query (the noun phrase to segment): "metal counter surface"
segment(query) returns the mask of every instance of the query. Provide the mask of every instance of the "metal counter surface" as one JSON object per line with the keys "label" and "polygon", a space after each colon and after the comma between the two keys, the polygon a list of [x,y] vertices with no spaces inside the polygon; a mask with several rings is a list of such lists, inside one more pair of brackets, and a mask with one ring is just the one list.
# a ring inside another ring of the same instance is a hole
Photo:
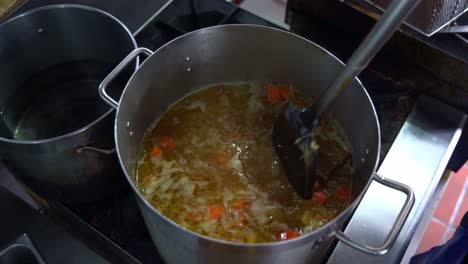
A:
{"label": "metal counter surface", "polygon": [[[351,260],[355,263],[399,263],[404,255],[418,225],[422,215],[446,167],[450,157],[458,141],[467,118],[465,114],[458,111],[453,108],[427,96],[420,97],[397,137],[388,154],[377,172],[382,176],[406,184],[413,189],[415,196],[415,203],[395,243],[388,253],[382,256],[374,256],[359,252],[339,242],[329,258],[328,263],[347,263]],[[379,246],[383,243],[404,202],[405,197],[402,193],[385,187],[373,181],[345,230],[345,234],[354,239],[372,246]]]}

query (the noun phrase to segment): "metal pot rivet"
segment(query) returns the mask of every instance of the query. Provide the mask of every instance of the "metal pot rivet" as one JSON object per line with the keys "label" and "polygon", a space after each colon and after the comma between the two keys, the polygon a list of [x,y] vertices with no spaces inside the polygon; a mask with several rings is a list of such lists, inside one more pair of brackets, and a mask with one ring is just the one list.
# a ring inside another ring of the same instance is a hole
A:
{"label": "metal pot rivet", "polygon": [[365,152],[367,156],[369,153],[369,149],[366,148]]}
{"label": "metal pot rivet", "polygon": [[39,33],[41,33],[45,30],[41,28],[37,29],[38,34]]}
{"label": "metal pot rivet", "polygon": [[313,250],[317,248],[317,242],[314,242],[311,248],[311,250]]}
{"label": "metal pot rivet", "polygon": [[364,163],[365,161],[365,159],[363,158],[361,158],[361,163]]}
{"label": "metal pot rivet", "polygon": [[189,68],[186,69],[187,72],[190,72],[191,70],[190,66]]}
{"label": "metal pot rivet", "polygon": [[324,237],[322,237],[318,239],[313,243],[312,248],[312,250],[316,249],[322,242],[324,239]]}
{"label": "metal pot rivet", "polygon": [[130,136],[133,136],[133,132],[131,130],[129,133]]}
{"label": "metal pot rivet", "polygon": [[187,62],[191,60],[191,57],[187,57],[186,56],[185,61],[187,61]]}
{"label": "metal pot rivet", "polygon": [[126,122],[126,127],[129,128],[130,126],[130,122]]}

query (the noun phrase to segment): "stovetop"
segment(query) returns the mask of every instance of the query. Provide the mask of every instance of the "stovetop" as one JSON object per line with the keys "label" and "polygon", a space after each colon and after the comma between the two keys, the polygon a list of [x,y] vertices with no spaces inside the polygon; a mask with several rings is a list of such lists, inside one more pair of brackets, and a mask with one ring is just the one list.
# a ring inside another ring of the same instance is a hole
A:
{"label": "stovetop", "polygon": [[[256,24],[279,28],[278,26],[223,0],[173,0],[136,31],[135,36],[139,47],[146,47],[154,51],[169,41],[179,36],[194,30],[205,27],[224,24]],[[112,199],[92,207],[80,208],[69,208],[72,212],[85,221],[143,263],[157,263],[162,261],[153,245],[133,196],[129,188]],[[376,107],[382,132],[382,157],[386,154],[411,109],[413,99],[410,91],[376,71],[368,70],[360,77],[370,93]]]}
{"label": "stovetop", "polygon": [[[278,26],[223,0],[171,0],[147,21],[147,22],[135,31],[134,35],[139,46],[148,48],[154,51],[169,41],[181,35],[200,28],[223,24],[256,24],[280,28]],[[138,207],[129,187],[112,197],[114,198],[91,206],[79,207],[69,207],[65,208],[119,246],[131,255],[143,263],[159,263],[163,262],[152,242]],[[385,157],[413,107],[417,95],[408,85],[377,70],[369,68],[362,73],[360,78],[373,100],[379,119],[381,130],[381,161]],[[346,53],[349,48],[345,43],[338,43],[332,46],[324,46],[335,54]],[[57,208],[63,208],[60,204]]]}

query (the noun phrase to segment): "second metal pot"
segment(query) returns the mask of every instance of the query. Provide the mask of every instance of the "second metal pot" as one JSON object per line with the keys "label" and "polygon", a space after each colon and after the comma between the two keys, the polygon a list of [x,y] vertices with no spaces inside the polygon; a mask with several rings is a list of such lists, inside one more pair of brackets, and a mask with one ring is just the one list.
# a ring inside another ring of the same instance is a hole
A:
{"label": "second metal pot", "polygon": [[[338,98],[331,113],[344,130],[352,146],[353,168],[353,202],[347,209],[333,220],[315,231],[289,241],[259,244],[248,244],[228,242],[211,238],[186,230],[163,215],[144,199],[135,186],[135,172],[141,144],[146,132],[172,104],[193,91],[211,84],[243,81],[261,83],[270,82],[291,84],[306,97],[314,98],[333,81],[343,65],[335,56],[313,43],[288,32],[265,27],[249,25],[224,25],[195,31],[171,41],[154,53],[143,48],[133,51],[103,82],[100,87],[101,96],[112,106],[118,108],[115,123],[115,138],[119,157],[128,181],[136,195],[146,223],[155,244],[166,261],[170,263],[309,263],[321,261],[335,238],[358,250],[375,255],[385,254],[391,246],[411,208],[414,198],[411,188],[375,175],[380,146],[380,136],[377,118],[372,102],[362,85],[357,79]],[[355,242],[341,231],[373,179],[407,194],[406,204],[384,244],[378,248]],[[106,94],[107,84],[133,59],[142,54],[149,56],[132,77],[118,103]]]}
{"label": "second metal pot", "polygon": [[[112,137],[112,126],[115,112],[100,100],[97,91],[100,82],[125,55],[136,47],[136,43],[128,29],[119,20],[104,12],[90,7],[73,5],[56,5],[39,8],[18,16],[0,25],[0,157],[10,171],[35,192],[43,196],[69,204],[78,204],[99,200],[112,193],[121,186],[122,178],[119,168]],[[116,89],[125,87],[125,81],[117,81],[112,84]],[[126,75],[131,76],[136,66],[134,62],[127,71]]]}

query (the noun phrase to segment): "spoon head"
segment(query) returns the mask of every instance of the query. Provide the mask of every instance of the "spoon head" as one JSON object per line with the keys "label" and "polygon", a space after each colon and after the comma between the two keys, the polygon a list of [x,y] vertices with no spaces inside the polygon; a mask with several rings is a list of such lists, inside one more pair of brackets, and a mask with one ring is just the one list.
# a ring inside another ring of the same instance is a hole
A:
{"label": "spoon head", "polygon": [[[286,175],[290,183],[296,192],[304,199],[310,199],[313,194],[316,173],[317,148],[313,139],[313,133],[314,129],[304,126],[303,110],[292,104],[289,103],[284,105],[282,110],[276,119],[274,124],[272,136],[273,145],[283,167]],[[313,120],[307,124],[314,124]]]}

